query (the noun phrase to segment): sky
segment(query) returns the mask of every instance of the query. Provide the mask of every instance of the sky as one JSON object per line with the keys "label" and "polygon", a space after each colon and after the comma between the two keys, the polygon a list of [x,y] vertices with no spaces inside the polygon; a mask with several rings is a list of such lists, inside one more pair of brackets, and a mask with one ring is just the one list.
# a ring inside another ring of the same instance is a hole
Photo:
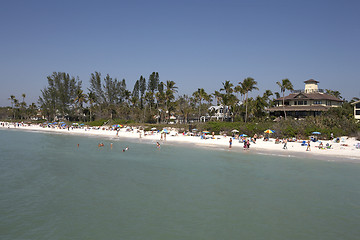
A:
{"label": "sky", "polygon": [[129,90],[132,90],[134,83],[142,75],[147,79],[152,72],[159,72],[160,81],[174,80],[180,94],[191,94],[199,88],[204,88],[207,93],[212,93],[222,87],[222,83],[229,79],[234,85],[248,77],[253,77],[258,83],[259,91],[254,91],[251,95],[256,96],[268,89],[279,92],[276,82],[288,77],[296,89],[304,89],[304,81],[310,79],[319,81],[319,88],[338,90],[346,100],[360,96],[360,0],[222,0],[217,1],[191,0],[174,1],[170,0],[86,1],[49,0],[43,1],[11,0],[13,1],[1,1],[0,14],[0,106],[10,106],[9,95],[14,95],[21,101],[21,94],[26,93],[26,103],[37,102],[42,90],[47,86],[47,77],[54,72],[65,72],[82,80],[85,93],[89,85],[90,74],[99,71],[104,78],[107,74],[119,80],[125,79]]}

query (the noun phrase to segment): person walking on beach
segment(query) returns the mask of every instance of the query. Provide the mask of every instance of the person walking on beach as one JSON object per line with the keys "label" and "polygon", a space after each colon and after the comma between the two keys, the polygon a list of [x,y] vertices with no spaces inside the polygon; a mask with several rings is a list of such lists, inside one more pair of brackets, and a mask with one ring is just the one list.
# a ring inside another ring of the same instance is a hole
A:
{"label": "person walking on beach", "polygon": [[229,144],[229,149],[231,149],[232,145],[232,137],[230,137]]}
{"label": "person walking on beach", "polygon": [[283,149],[287,149],[287,139],[284,139],[283,143],[284,143]]}
{"label": "person walking on beach", "polygon": [[307,147],[306,151],[311,151],[310,146],[310,141],[309,139],[307,143]]}

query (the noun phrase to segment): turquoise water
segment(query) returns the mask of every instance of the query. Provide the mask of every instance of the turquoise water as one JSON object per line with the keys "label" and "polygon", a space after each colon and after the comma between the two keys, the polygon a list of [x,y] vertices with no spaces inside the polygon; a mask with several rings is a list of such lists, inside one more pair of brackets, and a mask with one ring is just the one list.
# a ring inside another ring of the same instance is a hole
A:
{"label": "turquoise water", "polygon": [[[159,151],[153,142],[129,142],[106,138],[77,136],[9,130],[0,130],[0,239],[153,239],[287,239],[360,239],[360,163],[331,162],[309,159],[270,156],[233,151],[163,144]],[[99,142],[104,142],[104,148],[96,147]],[[121,152],[128,145],[129,151]],[[114,149],[109,149],[112,141]]]}

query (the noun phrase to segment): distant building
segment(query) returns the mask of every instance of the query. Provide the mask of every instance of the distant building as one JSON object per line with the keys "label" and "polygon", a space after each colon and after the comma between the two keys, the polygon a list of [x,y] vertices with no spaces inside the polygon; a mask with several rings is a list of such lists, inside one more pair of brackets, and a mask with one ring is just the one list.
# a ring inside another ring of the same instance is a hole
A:
{"label": "distant building", "polygon": [[311,80],[304,81],[305,85],[305,90],[295,90],[290,94],[284,98],[284,107],[283,104],[283,98],[281,97],[275,100],[275,107],[268,108],[267,111],[269,111],[271,115],[280,116],[284,115],[284,108],[287,116],[299,117],[312,116],[317,116],[333,107],[340,107],[344,101],[324,92],[323,89],[318,89],[318,84],[319,82],[313,79],[309,79]]}
{"label": "distant building", "polygon": [[354,107],[354,115],[355,119],[360,120],[360,100],[352,103],[351,103]]}
{"label": "distant building", "polygon": [[200,119],[201,122],[205,122],[211,120],[216,120],[227,121],[231,119],[231,113],[230,108],[229,106],[219,105],[217,106],[210,106],[208,109],[208,114],[204,115],[206,116],[201,116]]}

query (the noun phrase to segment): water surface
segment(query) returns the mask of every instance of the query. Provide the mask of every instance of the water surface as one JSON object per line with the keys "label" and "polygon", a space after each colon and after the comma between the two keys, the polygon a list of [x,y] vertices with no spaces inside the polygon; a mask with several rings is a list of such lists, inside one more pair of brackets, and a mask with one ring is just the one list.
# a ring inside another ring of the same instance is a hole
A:
{"label": "water surface", "polygon": [[[360,235],[360,163],[328,162],[311,159],[271,156],[207,148],[194,148],[187,146],[177,146],[164,143],[159,151],[153,142],[128,141],[115,139],[20,131],[14,130],[0,130],[0,239],[10,239],[226,239],[358,239]],[[106,145],[102,148],[96,147],[100,141]],[[129,151],[121,152],[128,145]]]}

